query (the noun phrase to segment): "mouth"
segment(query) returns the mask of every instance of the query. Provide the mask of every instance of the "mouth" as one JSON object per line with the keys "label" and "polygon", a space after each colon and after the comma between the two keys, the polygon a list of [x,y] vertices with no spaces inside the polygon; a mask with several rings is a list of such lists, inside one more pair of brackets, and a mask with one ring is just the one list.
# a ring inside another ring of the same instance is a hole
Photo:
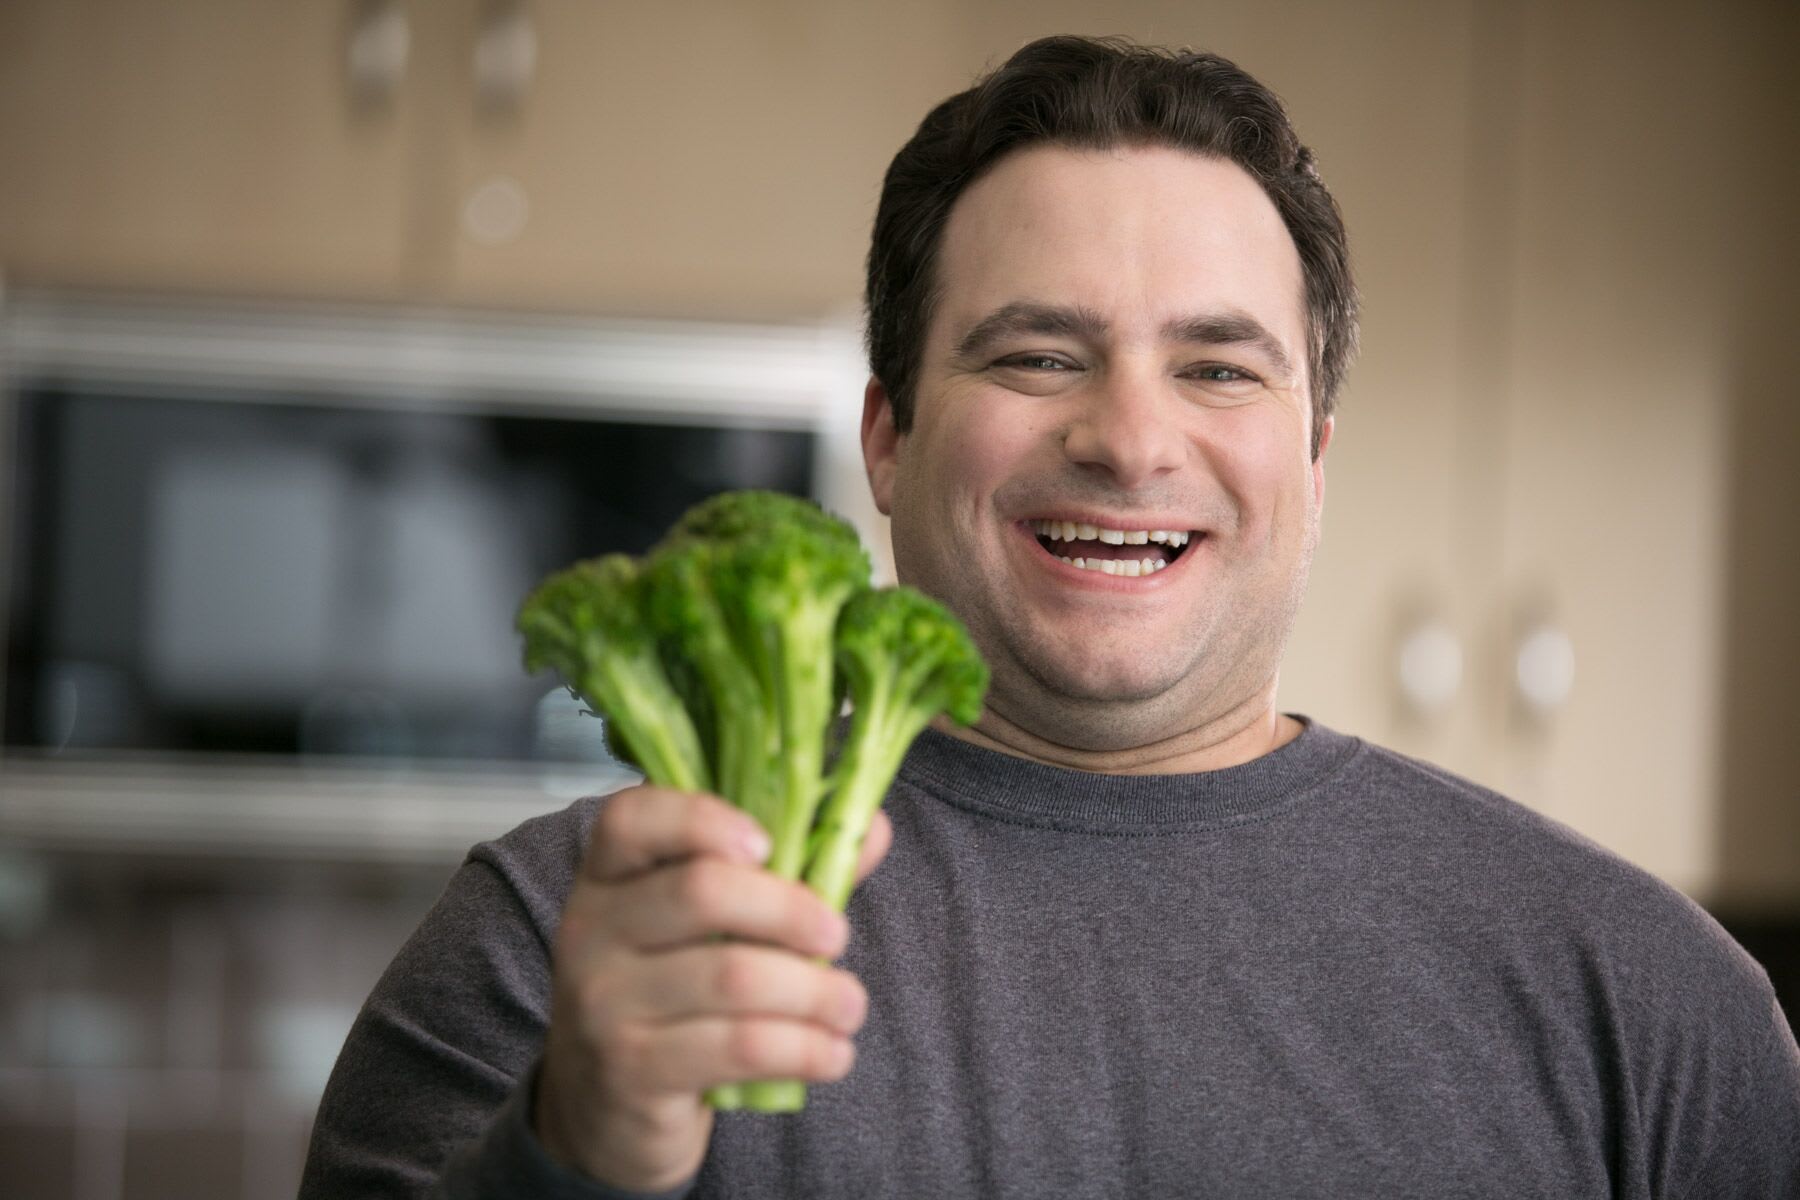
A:
{"label": "mouth", "polygon": [[1156,528],[1126,529],[1060,519],[1034,519],[1023,522],[1046,553],[1077,569],[1118,577],[1140,578],[1161,572],[1183,556],[1204,532]]}

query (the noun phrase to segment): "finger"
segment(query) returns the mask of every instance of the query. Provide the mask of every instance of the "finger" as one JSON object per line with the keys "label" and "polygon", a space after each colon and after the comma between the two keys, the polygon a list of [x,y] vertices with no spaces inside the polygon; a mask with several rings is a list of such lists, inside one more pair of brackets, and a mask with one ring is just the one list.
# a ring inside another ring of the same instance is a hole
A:
{"label": "finger", "polygon": [[593,824],[582,872],[596,881],[611,882],[625,879],[667,861],[710,854],[740,862],[759,863],[768,855],[769,839],[755,820],[716,796],[680,792],[645,785],[625,789],[604,799]]}
{"label": "finger", "polygon": [[677,1021],[707,1016],[735,1017],[760,1016],[808,1020],[841,1034],[855,1033],[867,1015],[867,993],[854,975],[781,950],[740,942],[684,948],[642,958],[639,969],[614,1000],[620,1018]]}
{"label": "finger", "polygon": [[782,879],[761,868],[709,858],[697,858],[681,864],[665,866],[614,888],[606,903],[606,920],[614,936],[639,951],[667,950],[723,934],[779,946],[805,956],[837,957],[848,942],[848,922],[803,885]]}
{"label": "finger", "polygon": [[704,1017],[686,1021],[638,1027],[613,1054],[619,1067],[633,1082],[633,1087],[647,1094],[691,1094],[722,1084],[771,1079],[794,1079],[810,1083],[827,1083],[845,1077],[854,1062],[854,1047],[849,1039],[808,1022],[762,1017],[738,1018]]}
{"label": "finger", "polygon": [[878,809],[873,818],[862,843],[855,881],[859,884],[868,877],[891,849],[893,838],[892,824],[886,813]]}

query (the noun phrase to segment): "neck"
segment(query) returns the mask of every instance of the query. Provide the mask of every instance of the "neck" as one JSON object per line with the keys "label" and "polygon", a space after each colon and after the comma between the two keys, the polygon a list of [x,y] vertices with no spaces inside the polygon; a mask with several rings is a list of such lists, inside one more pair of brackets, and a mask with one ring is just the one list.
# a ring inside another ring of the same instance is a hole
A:
{"label": "neck", "polygon": [[1268,691],[1202,725],[1142,745],[1118,749],[1090,750],[1070,747],[1045,738],[990,705],[976,725],[963,729],[941,717],[934,725],[939,731],[982,747],[1058,767],[1107,774],[1191,774],[1241,765],[1264,755],[1295,739],[1303,729],[1301,723],[1276,711],[1272,686]]}

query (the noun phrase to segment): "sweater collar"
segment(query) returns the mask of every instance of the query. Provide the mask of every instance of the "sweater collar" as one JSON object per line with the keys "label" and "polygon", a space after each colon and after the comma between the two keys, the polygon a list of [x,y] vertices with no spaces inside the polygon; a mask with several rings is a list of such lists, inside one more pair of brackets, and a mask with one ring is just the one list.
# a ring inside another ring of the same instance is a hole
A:
{"label": "sweater collar", "polygon": [[1126,775],[1095,773],[1054,766],[993,750],[927,728],[911,746],[898,780],[955,805],[1014,822],[1080,832],[1146,834],[1234,824],[1266,816],[1308,792],[1342,766],[1361,746],[1360,740],[1333,731],[1295,713],[1303,731],[1289,743],[1244,764],[1208,772],[1173,775]]}

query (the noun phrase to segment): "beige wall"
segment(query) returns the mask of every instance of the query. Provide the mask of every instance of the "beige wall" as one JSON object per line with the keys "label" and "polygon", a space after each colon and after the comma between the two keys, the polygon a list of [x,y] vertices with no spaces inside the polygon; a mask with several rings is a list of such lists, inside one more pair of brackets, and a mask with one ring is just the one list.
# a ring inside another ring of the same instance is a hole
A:
{"label": "beige wall", "polygon": [[[1281,91],[1345,208],[1366,301],[1365,352],[1352,377],[1331,462],[1326,538],[1283,682],[1288,705],[1476,776],[1588,832],[1699,896],[1744,904],[1800,904],[1800,739],[1795,739],[1797,513],[1792,202],[1795,89],[1782,52],[1797,41],[1792,5],[1419,2],[1235,4],[784,0],[646,5],[537,0],[540,64],[522,109],[507,115],[478,110],[468,67],[480,6],[471,0],[402,4],[414,27],[412,64],[392,103],[370,110],[347,102],[341,60],[350,5],[200,0],[16,0],[0,9],[0,266],[12,283],[527,308],[613,315],[812,319],[854,312],[869,221],[884,163],[930,105],[1030,37],[1049,32],[1115,33],[1222,50]],[[1397,641],[1420,620],[1441,621],[1462,643],[1462,692],[1438,715],[1409,711],[1394,684]],[[1522,713],[1509,678],[1519,626],[1539,617],[1568,634],[1577,656],[1575,692],[1547,719]],[[484,242],[463,225],[468,200],[496,178],[514,182],[529,204],[517,237]]]}

